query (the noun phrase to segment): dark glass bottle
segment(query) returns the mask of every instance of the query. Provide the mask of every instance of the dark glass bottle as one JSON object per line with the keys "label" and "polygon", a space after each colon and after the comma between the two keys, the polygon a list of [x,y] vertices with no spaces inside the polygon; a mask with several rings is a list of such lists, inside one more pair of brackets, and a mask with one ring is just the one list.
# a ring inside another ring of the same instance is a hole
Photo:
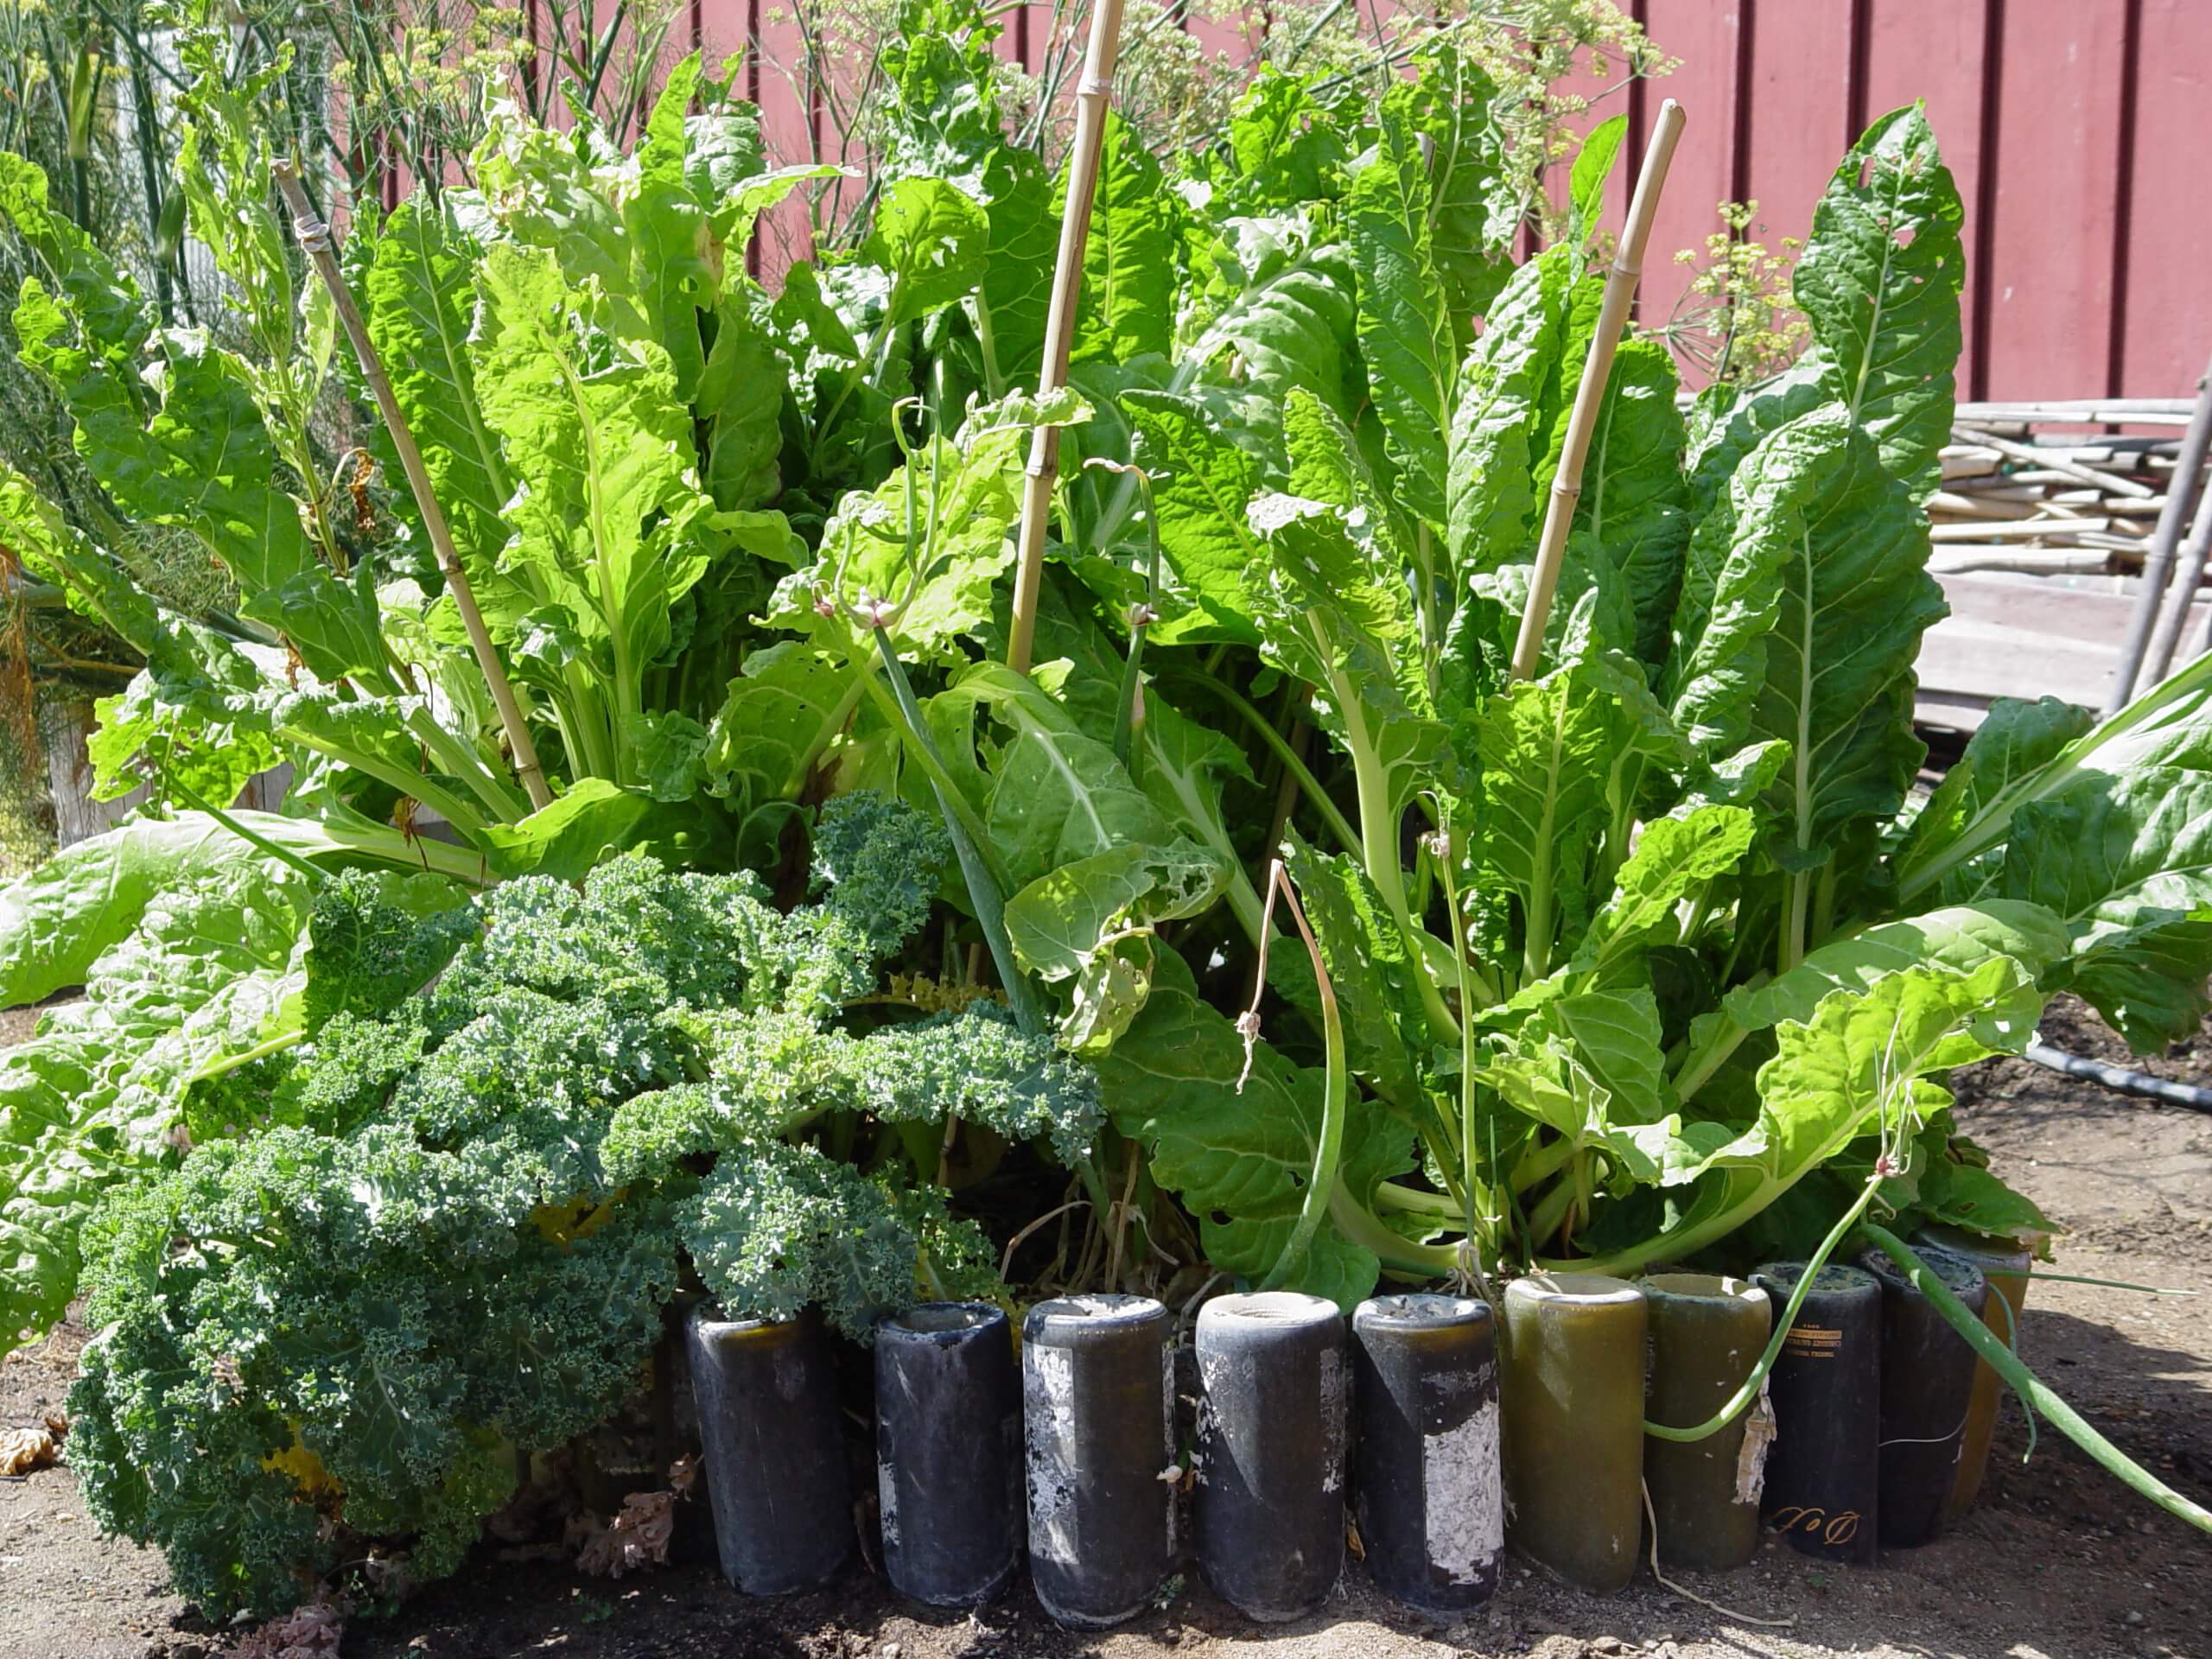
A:
{"label": "dark glass bottle", "polygon": [[[1645,1415],[1654,1423],[1686,1429],[1708,1421],[1750,1377],[1770,1336],[1771,1317],[1766,1292],[1738,1278],[1672,1273],[1648,1277],[1641,1282],[1647,1302],[1650,1361]],[[1643,1466],[1662,1563],[1701,1571],[1729,1571],[1747,1562],[1758,1548],[1760,1491],[1772,1419],[1764,1402],[1759,1400],[1723,1428],[1699,1440],[1685,1442],[1646,1435]]]}
{"label": "dark glass bottle", "polygon": [[747,1595],[776,1596],[816,1588],[835,1578],[850,1559],[855,1542],[850,1480],[834,1371],[818,1321],[810,1311],[791,1321],[725,1320],[702,1306],[689,1325],[691,1379],[698,1413],[705,1473],[722,1571],[734,1586]]}
{"label": "dark glass bottle", "polygon": [[[1880,1541],[1885,1547],[1915,1548],[1934,1540],[1944,1523],[1973,1396],[1977,1357],[1966,1341],[1885,1253],[1870,1249],[1860,1262],[1883,1283],[1883,1332],[1880,1483]],[[1951,1252],[1925,1246],[1916,1252],[1925,1265],[1978,1319],[1984,1313],[1987,1282],[1979,1268]]]}
{"label": "dark glass bottle", "polygon": [[1096,1294],[1050,1300],[1031,1307],[1023,1325],[1024,1405],[1031,1571],[1033,1587],[1046,1612],[1063,1625],[1098,1629],[1133,1617],[1152,1601],[1169,1569],[1174,1549],[1172,1320],[1164,1306],[1149,1297]]}
{"label": "dark glass bottle", "polygon": [[1370,1298],[1356,1310],[1352,1321],[1357,1432],[1356,1509],[1367,1567],[1378,1589],[1406,1605],[1443,1617],[1465,1613],[1485,1601],[1495,1589],[1504,1540],[1503,1489],[1500,1460],[1499,1381],[1493,1316],[1488,1304],[1472,1298],[1418,1294]]}
{"label": "dark glass bottle", "polygon": [[900,1593],[939,1607],[972,1605],[988,1600],[1005,1588],[1017,1568],[1022,1537],[1021,1396],[1011,1327],[1004,1313],[991,1305],[937,1303],[878,1321],[875,1350],[877,1471],[883,1558],[889,1580]]}
{"label": "dark glass bottle", "polygon": [[1197,1442],[1194,1514],[1199,1564],[1208,1585],[1250,1618],[1273,1623],[1302,1617],[1321,1606],[1340,1575],[1344,1554],[1347,1412],[1343,1315],[1334,1302],[1313,1295],[1271,1292],[1219,1296],[1202,1306],[1194,1343],[1202,1391]]}
{"label": "dark glass bottle", "polygon": [[[1765,1465],[1761,1505],[1765,1521],[1801,1554],[1867,1567],[1878,1559],[1883,1297],[1879,1281],[1854,1267],[1825,1265],[1808,1293],[1767,1381],[1777,1435]],[[1751,1281],[1767,1293],[1772,1318],[1778,1321],[1806,1269],[1803,1262],[1775,1262],[1758,1267]]]}

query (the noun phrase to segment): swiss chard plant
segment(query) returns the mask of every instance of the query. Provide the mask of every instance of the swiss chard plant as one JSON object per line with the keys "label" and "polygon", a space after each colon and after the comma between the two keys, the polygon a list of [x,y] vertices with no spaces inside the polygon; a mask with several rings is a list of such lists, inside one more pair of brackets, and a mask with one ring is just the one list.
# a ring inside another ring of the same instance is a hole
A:
{"label": "swiss chard plant", "polygon": [[[1144,607],[1146,714],[1155,690],[1264,746],[1282,785],[1269,834],[1239,845],[1249,868],[1281,850],[1314,934],[1328,997],[1299,946],[1275,939],[1264,973],[1289,1007],[1263,1013],[1272,1051],[1193,982],[1224,950],[1211,932],[1185,966],[1147,958],[1151,993],[1101,1065],[1114,1118],[1200,1218],[1207,1254],[1238,1274],[1354,1300],[1387,1268],[1423,1275],[1484,1263],[1630,1272],[1659,1262],[1810,1247],[1882,1162],[1885,1209],[2041,1242],[2052,1226],[1950,1133],[1942,1072],[2025,1044],[2046,995],[2074,988],[2141,1048],[2177,1039],[2204,1014],[2212,910],[2186,851],[2212,729],[2205,671],[2191,671],[2102,727],[2058,704],[2001,704],[1932,800],[1914,799],[1913,658],[1942,608],[1922,510],[1949,425],[1962,264],[1960,200],[1916,107],[1875,123],[1826,188],[1795,282],[1816,344],[1778,379],[1684,403],[1661,346],[1624,340],[1599,416],[1539,672],[1516,683],[1508,662],[1602,278],[1573,240],[1510,269],[1503,249],[1465,239],[1483,171],[1462,69],[1439,49],[1357,124],[1305,111],[1302,172],[1202,156],[1192,177],[1156,187],[1185,221],[1176,354],[1114,365],[1144,488],[1094,480],[1069,505],[1070,563],[1100,596]],[[1217,318],[1204,320],[1224,269],[1237,276]],[[1593,163],[1574,182],[1593,207],[1603,175]]]}

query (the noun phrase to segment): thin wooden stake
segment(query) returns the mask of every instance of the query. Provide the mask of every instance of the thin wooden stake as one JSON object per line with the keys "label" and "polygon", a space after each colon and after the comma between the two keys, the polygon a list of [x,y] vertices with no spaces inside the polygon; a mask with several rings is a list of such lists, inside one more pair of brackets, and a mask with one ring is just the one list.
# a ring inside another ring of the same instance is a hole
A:
{"label": "thin wooden stake", "polygon": [[516,773],[535,810],[550,805],[553,799],[524,720],[459,559],[449,529],[406,418],[399,408],[362,317],[339,266],[331,228],[315,211],[290,162],[278,161],[272,170],[293,219],[295,233],[328,290],[400,461],[433,547],[496,707],[511,749]]}
{"label": "thin wooden stake", "polygon": [[1585,463],[1619,337],[1626,326],[1658,203],[1685,119],[1679,104],[1665,99],[1658,113],[1604,295],[1599,316],[1571,413],[1560,462],[1554,476],[1531,582],[1513,658],[1513,678],[1534,678],[1558,583],[1567,536],[1581,488]]}
{"label": "thin wooden stake", "polygon": [[[1104,128],[1122,22],[1123,0],[1096,0],[1077,101],[1076,125],[1037,392],[1041,397],[1065,386],[1076,323],[1084,257],[1102,154]],[[1007,656],[1008,666],[1026,674],[1030,666],[1047,526],[1058,467],[1060,428],[1047,425],[1034,431],[1025,480],[1019,539],[1019,557]]]}

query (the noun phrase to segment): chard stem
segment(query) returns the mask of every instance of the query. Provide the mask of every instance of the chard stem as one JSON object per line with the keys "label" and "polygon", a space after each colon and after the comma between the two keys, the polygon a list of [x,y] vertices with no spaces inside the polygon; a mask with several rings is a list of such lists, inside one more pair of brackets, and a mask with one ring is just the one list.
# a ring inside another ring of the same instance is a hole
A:
{"label": "chard stem", "polygon": [[[1294,1230],[1260,1288],[1276,1289],[1305,1268],[1313,1241],[1337,1188],[1349,1093],[1349,1071],[1342,1020],[1332,978],[1282,860],[1271,860],[1268,878],[1271,891],[1283,894],[1307,952],[1316,979],[1325,1038],[1325,1079],[1322,1121],[1308,1179]],[[1262,938],[1260,973],[1264,982],[1266,952]],[[1255,984],[1254,1020],[1259,988]]]}

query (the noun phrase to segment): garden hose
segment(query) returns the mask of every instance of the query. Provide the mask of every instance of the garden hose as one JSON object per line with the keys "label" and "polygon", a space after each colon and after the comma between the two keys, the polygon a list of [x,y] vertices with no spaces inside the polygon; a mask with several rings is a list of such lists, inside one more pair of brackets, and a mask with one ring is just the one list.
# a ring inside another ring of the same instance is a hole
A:
{"label": "garden hose", "polygon": [[2053,1071],[2095,1081],[2112,1090],[2202,1112],[2212,1113],[2212,1089],[2168,1081],[2101,1061],[2082,1057],[2037,1042],[2028,1045],[2024,1058]]}

